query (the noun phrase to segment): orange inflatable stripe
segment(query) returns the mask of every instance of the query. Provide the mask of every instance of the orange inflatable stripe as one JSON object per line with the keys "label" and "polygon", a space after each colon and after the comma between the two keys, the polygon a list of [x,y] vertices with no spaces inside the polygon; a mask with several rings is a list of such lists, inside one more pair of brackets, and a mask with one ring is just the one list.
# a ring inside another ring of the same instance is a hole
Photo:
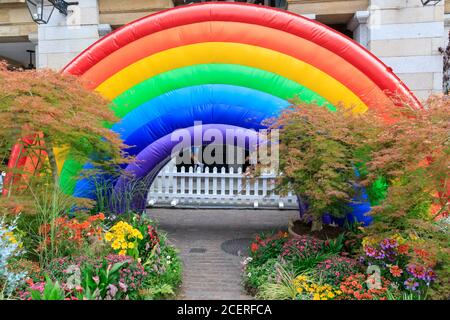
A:
{"label": "orange inflatable stripe", "polygon": [[240,43],[258,46],[280,52],[312,65],[328,74],[343,84],[353,92],[367,105],[373,108],[384,108],[393,106],[393,103],[377,85],[358,69],[344,59],[328,50],[310,41],[285,32],[263,26],[236,22],[227,22],[209,21],[181,26],[154,33],[139,39],[110,54],[84,73],[82,77],[90,88],[95,88],[110,77],[124,68],[150,55],[173,48],[185,45],[212,41],[217,42],[229,42]]}

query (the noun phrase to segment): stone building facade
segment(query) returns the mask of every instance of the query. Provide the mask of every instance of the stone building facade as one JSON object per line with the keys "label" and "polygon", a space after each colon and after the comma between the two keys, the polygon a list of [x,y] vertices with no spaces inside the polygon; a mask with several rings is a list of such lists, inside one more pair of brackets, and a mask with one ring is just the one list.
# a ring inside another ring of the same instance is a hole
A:
{"label": "stone building facade", "polygon": [[[450,24],[450,0],[442,0],[435,5],[423,6],[421,0],[287,0],[287,10],[300,14],[325,24],[352,37],[376,55],[397,73],[420,99],[425,99],[432,93],[442,92],[443,60],[438,48],[446,46]],[[0,57],[7,59],[12,64],[27,67],[49,68],[60,69],[74,57],[98,39],[121,26],[140,17],[180,4],[184,1],[160,0],[78,0],[78,5],[69,7],[70,12],[67,17],[55,10],[48,24],[38,26],[32,21],[26,5],[26,0],[0,0]],[[273,5],[276,1],[265,0],[260,2]],[[189,2],[202,2],[193,0]]]}

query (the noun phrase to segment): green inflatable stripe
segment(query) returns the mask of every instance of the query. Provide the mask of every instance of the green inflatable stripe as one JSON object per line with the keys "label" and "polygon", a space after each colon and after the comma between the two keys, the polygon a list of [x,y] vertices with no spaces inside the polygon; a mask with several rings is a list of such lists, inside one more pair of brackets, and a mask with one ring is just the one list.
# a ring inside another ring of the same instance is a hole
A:
{"label": "green inflatable stripe", "polygon": [[297,96],[302,101],[308,103],[316,103],[319,105],[331,105],[328,101],[316,93],[305,87],[293,81],[273,73],[258,69],[241,65],[229,64],[201,64],[176,69],[166,72],[160,74],[144,81],[125,92],[112,101],[112,107],[117,117],[122,118],[128,113],[137,107],[154,98],[165,93],[185,87],[209,84],[225,84],[245,87],[261,91],[287,100]]}
{"label": "green inflatable stripe", "polygon": [[69,154],[66,159],[62,168],[60,176],[60,185],[63,192],[67,194],[72,195],[75,189],[76,181],[75,177],[79,175],[82,169],[83,165],[78,161],[72,158],[70,154]]}
{"label": "green inflatable stripe", "polygon": [[[171,70],[148,79],[131,88],[113,100],[111,107],[117,117],[121,118],[125,117],[128,113],[148,101],[158,96],[174,90],[186,87],[210,84],[225,84],[245,87],[261,91],[278,97],[287,100],[296,97],[301,101],[308,103],[313,103],[323,106],[327,106],[330,110],[334,110],[333,105],[321,96],[309,89],[293,81],[273,73],[263,70],[241,65],[231,64],[200,64]],[[72,194],[74,190],[76,182],[75,178],[84,166],[69,156],[65,162],[61,173],[60,182],[62,187],[68,194]],[[113,124],[105,124],[105,127],[111,127]]]}

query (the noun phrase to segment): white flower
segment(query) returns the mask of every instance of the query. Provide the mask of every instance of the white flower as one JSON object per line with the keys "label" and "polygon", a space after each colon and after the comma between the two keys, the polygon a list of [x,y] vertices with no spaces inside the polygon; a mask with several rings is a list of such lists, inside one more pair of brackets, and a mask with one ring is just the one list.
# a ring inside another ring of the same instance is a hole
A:
{"label": "white flower", "polygon": [[248,277],[252,277],[250,276],[253,274],[249,273],[247,275]]}
{"label": "white flower", "polygon": [[247,257],[247,258],[243,260],[242,264],[245,266],[253,260],[251,257]]}

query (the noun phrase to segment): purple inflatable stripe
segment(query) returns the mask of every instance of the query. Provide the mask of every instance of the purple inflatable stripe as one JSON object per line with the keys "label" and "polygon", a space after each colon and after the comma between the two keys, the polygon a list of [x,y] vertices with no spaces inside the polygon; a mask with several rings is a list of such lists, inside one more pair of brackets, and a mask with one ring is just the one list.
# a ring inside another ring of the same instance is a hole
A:
{"label": "purple inflatable stripe", "polygon": [[[115,186],[116,190],[125,190],[124,187],[130,176],[137,179],[146,177],[160,162],[164,161],[171,156],[174,149],[183,139],[177,135],[181,135],[185,138],[190,137],[190,144],[186,146],[186,140],[183,143],[185,147],[194,146],[213,143],[217,143],[217,141],[204,140],[205,132],[209,131],[210,135],[215,130],[221,133],[222,137],[226,137],[228,133],[233,132],[234,139],[230,143],[229,139],[218,144],[228,143],[251,150],[263,141],[260,137],[257,131],[236,126],[220,124],[206,124],[208,125],[194,126],[177,130],[173,133],[165,136],[157,140],[148,146],[137,155],[135,162],[127,166],[125,170],[125,174],[119,178]],[[199,141],[194,141],[196,137]],[[197,137],[200,136],[201,140]]]}

